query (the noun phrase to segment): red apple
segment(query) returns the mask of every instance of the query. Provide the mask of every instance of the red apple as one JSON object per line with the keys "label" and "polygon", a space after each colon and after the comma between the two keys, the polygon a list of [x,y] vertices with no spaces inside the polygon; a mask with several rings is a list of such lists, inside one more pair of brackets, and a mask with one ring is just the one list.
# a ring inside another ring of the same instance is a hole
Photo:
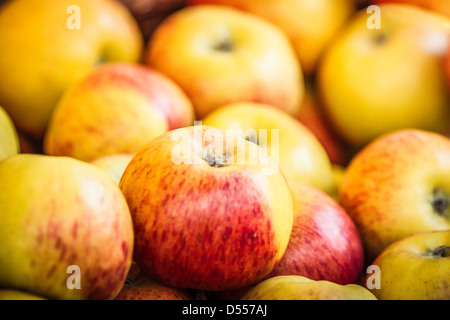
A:
{"label": "red apple", "polygon": [[362,241],[358,231],[351,218],[337,202],[322,191],[307,185],[293,189],[294,209],[294,221],[291,236],[288,247],[280,263],[275,267],[270,276],[287,275],[297,275],[306,277],[312,280],[325,280],[340,284],[356,284],[360,278],[364,261],[364,257]]}
{"label": "red apple", "polygon": [[[232,133],[206,126],[196,126],[174,130],[153,139],[149,144],[136,154],[126,168],[119,185],[128,203],[134,224],[135,240],[134,260],[152,279],[176,287],[216,291],[238,288],[254,283],[269,274],[282,257],[288,244],[292,226],[293,212],[292,198],[288,185],[277,164],[260,146]],[[236,141],[237,145],[230,144],[228,139]],[[269,166],[276,170],[265,171]],[[226,143],[220,137],[226,137]],[[259,157],[253,157],[256,151]]]}

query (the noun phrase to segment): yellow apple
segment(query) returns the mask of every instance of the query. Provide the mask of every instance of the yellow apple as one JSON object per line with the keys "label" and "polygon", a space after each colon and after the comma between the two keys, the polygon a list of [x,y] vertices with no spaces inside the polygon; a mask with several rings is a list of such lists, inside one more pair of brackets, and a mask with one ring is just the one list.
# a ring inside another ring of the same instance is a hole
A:
{"label": "yellow apple", "polygon": [[441,14],[445,15],[450,18],[450,2],[446,0],[371,0],[371,3],[377,5],[385,3],[400,3],[416,5],[426,9],[434,11]]}
{"label": "yellow apple", "polygon": [[15,290],[1,289],[0,290],[0,300],[47,300],[43,298],[42,297],[31,294],[24,292]]}
{"label": "yellow apple", "polygon": [[[372,264],[378,267],[379,279],[375,273],[373,279],[371,274],[366,279],[366,287],[370,287],[371,292],[380,300],[450,300],[450,230],[440,231],[416,233],[401,239],[395,242],[385,249],[376,259]],[[374,287],[375,281],[379,281],[379,288]]]}
{"label": "yellow apple", "polygon": [[16,154],[21,151],[20,143],[18,133],[16,130],[15,126],[10,117],[2,107],[0,107],[0,161],[8,157]]}
{"label": "yellow apple", "polygon": [[106,171],[116,184],[118,185],[120,181],[122,175],[128,164],[131,160],[135,154],[111,154],[113,155],[104,156],[91,161],[91,165],[92,164]]}
{"label": "yellow apple", "polygon": [[63,92],[68,86],[88,73],[98,64],[107,61],[137,61],[141,58],[143,43],[138,25],[125,6],[117,1],[103,0],[94,1],[88,0],[18,0],[7,2],[0,12],[0,42],[2,46],[0,53],[0,73],[5,80],[0,87],[0,103],[8,112],[20,130],[32,134],[38,138],[42,138],[53,110]]}
{"label": "yellow apple", "polygon": [[44,140],[44,152],[49,155],[62,156],[69,156],[86,161],[91,161],[100,157],[120,153],[135,153],[155,137],[167,131],[194,124],[194,110],[192,104],[181,89],[169,78],[161,73],[142,65],[120,62],[101,64],[83,79],[68,88],[57,105],[51,118]]}
{"label": "yellow apple", "polygon": [[259,17],[230,7],[205,5],[188,7],[174,13],[158,26],[149,42],[145,60],[148,65],[166,74],[181,86],[193,103],[198,117],[202,118],[216,108],[228,103],[244,101],[252,101],[271,104],[291,114],[297,114],[304,94],[303,73],[288,38],[278,27]]}
{"label": "yellow apple", "polygon": [[325,54],[318,71],[317,80],[321,100],[327,115],[336,130],[348,143],[357,148],[362,147],[380,135],[399,129],[414,128],[439,132],[444,132],[449,126],[450,108],[450,97],[443,73],[442,60],[449,44],[448,33],[450,26],[450,19],[438,14],[417,7],[398,4],[380,4],[380,29],[376,29],[376,12],[372,16],[363,10],[352,20]]}
{"label": "yellow apple", "polygon": [[263,0],[256,1],[252,0],[189,0],[188,4],[194,5],[199,4],[214,4],[231,6],[262,17],[281,28],[288,36],[295,50],[305,74],[310,76],[314,74],[318,62],[324,50],[339,32],[351,16],[355,11],[353,0]]}
{"label": "yellow apple", "polygon": [[367,262],[371,262],[390,244],[413,233],[450,229],[450,138],[434,133],[418,130],[400,130],[381,136],[363,149],[355,156],[347,168],[340,189],[340,203],[355,222],[360,232],[364,243]]}
{"label": "yellow apple", "polygon": [[42,155],[19,154],[10,157],[0,162],[0,288],[5,288],[23,291],[50,299],[113,299],[121,290],[131,264],[134,239],[131,217],[126,201],[118,187],[105,172],[93,165],[68,157],[54,157]]}
{"label": "yellow apple", "polygon": [[216,291],[240,288],[260,280],[268,274],[282,257],[289,242],[293,220],[293,200],[287,183],[276,163],[257,145],[229,132],[212,127],[196,125],[171,131],[156,138],[135,155],[127,167],[119,184],[131,211],[135,234],[135,250],[134,259],[138,266],[154,280],[175,287]]}
{"label": "yellow apple", "polygon": [[342,285],[323,280],[315,281],[302,276],[292,275],[287,275],[270,278],[256,285],[243,295],[242,300],[378,300],[370,291],[359,285],[354,284]]}
{"label": "yellow apple", "polygon": [[204,118],[202,124],[223,129],[238,129],[243,136],[261,145],[273,159],[277,161],[291,188],[295,189],[298,184],[307,184],[322,190],[328,193],[332,191],[334,186],[333,179],[332,166],[325,149],[312,132],[295,118],[280,110],[270,105],[255,103],[244,102],[225,105],[217,109]]}

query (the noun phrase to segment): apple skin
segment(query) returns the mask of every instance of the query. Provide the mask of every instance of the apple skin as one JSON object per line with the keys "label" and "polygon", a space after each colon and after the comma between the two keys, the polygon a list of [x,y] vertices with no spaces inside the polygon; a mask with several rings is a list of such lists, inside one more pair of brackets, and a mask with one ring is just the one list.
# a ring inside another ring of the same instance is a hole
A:
{"label": "apple skin", "polygon": [[356,224],[363,240],[367,262],[373,261],[388,245],[412,233],[450,229],[450,217],[445,213],[448,208],[450,191],[448,180],[450,173],[450,140],[446,137],[439,134],[413,129],[396,131],[380,137],[359,152],[353,159],[347,168],[340,189],[340,203]]}
{"label": "apple skin", "polygon": [[315,281],[302,276],[292,275],[280,276],[270,278],[258,284],[243,295],[242,300],[378,300],[370,291],[363,287],[355,284],[342,285],[323,280],[319,281]]}
{"label": "apple skin", "polygon": [[17,154],[21,151],[19,136],[15,126],[11,118],[7,112],[0,106],[0,161],[10,156]]}
{"label": "apple skin", "polygon": [[414,5],[442,14],[450,18],[450,4],[448,1],[436,0],[371,0],[372,4],[379,5],[386,3],[398,3]]}
{"label": "apple skin", "polygon": [[104,170],[112,178],[114,182],[118,185],[125,169],[128,164],[131,160],[135,154],[114,154],[112,155],[104,156],[96,159],[90,162],[92,164]]}
{"label": "apple skin", "polygon": [[184,126],[193,125],[195,115],[192,104],[181,89],[170,79],[161,73],[144,66],[130,63],[116,62],[101,65],[86,77],[72,86],[66,91],[56,107],[51,119],[44,141],[44,152],[49,155],[60,156],[70,156],[85,161],[91,161],[100,157],[120,153],[135,153],[145,145],[151,139],[169,130]]}
{"label": "apple skin", "polygon": [[[215,291],[233,289],[251,284],[269,274],[285,252],[292,228],[293,210],[292,196],[286,181],[275,162],[257,145],[237,136],[237,140],[245,146],[245,159],[249,159],[251,150],[259,152],[258,162],[252,164],[249,160],[237,163],[235,149],[229,145],[222,151],[230,157],[227,165],[221,167],[209,166],[211,159],[200,155],[214,145],[207,137],[210,130],[225,135],[225,131],[206,126],[196,126],[174,130],[154,139],[133,157],[125,171],[119,185],[128,203],[132,215],[135,236],[134,259],[141,269],[154,280],[175,287]],[[172,152],[181,143],[176,141],[180,133],[190,142],[199,143],[197,147],[187,146],[194,148],[193,155],[201,163],[173,162]],[[278,169],[270,174],[262,170],[265,165],[274,166]]]}
{"label": "apple skin", "polygon": [[[0,55],[0,72],[3,78],[9,80],[0,87],[0,103],[8,112],[16,124],[18,130],[28,133],[41,140],[54,108],[67,87],[87,74],[100,63],[104,61],[118,61],[137,62],[141,59],[143,47],[142,35],[136,22],[125,6],[117,1],[101,0],[97,1],[85,0],[19,0],[6,3],[0,12],[0,41],[2,48]],[[73,5],[80,7],[80,29],[69,29],[67,22],[72,20],[72,14],[67,14],[68,8]],[[22,18],[27,12],[27,19]]]}
{"label": "apple skin", "polygon": [[370,29],[367,25],[369,16],[364,9],[354,17],[325,53],[319,67],[316,80],[319,97],[329,120],[335,130],[350,147],[359,149],[380,135],[400,129],[414,128],[442,133],[448,129],[450,95],[443,76],[442,59],[448,41],[446,35],[450,26],[450,19],[438,14],[413,6],[397,4],[385,4],[380,6],[382,21],[381,29]]}
{"label": "apple skin", "polygon": [[192,298],[187,290],[172,287],[153,280],[140,270],[136,263],[133,262],[125,283],[118,295],[115,298],[115,300],[192,300]]}
{"label": "apple skin", "polygon": [[[264,146],[261,138],[257,140],[279,164],[280,168],[287,180],[290,187],[295,189],[297,184],[308,184],[328,193],[333,191],[334,185],[331,161],[324,147],[312,132],[295,118],[271,105],[248,102],[241,102],[228,104],[220,107],[206,116],[201,122],[205,125],[225,129],[242,129],[244,134],[249,129],[256,130],[256,133],[261,135],[261,130],[267,130],[267,142]],[[273,141],[271,137],[272,130],[279,130],[278,139]],[[274,150],[277,154],[271,154]]]}
{"label": "apple skin", "polygon": [[[130,212],[122,193],[107,174],[95,166],[72,158],[40,155],[19,154],[8,158],[0,163],[0,210],[2,218],[0,229],[0,287],[24,291],[50,299],[63,300],[92,299],[105,300],[114,298],[122,288],[131,264],[134,235]],[[67,273],[67,268],[73,264],[80,268],[81,289],[69,289],[66,284],[71,274]]]}
{"label": "apple skin", "polygon": [[0,300],[15,300],[13,301],[22,300],[47,300],[43,298],[32,294],[15,290],[1,289],[0,292]]}
{"label": "apple skin", "polygon": [[271,273],[270,277],[285,275],[297,275],[306,277],[312,280],[325,280],[343,285],[350,284],[356,284],[360,281],[364,260],[364,255],[362,241],[356,226],[350,217],[336,201],[322,191],[307,185],[292,190],[294,202],[294,221],[289,244],[283,257]]}
{"label": "apple skin", "polygon": [[286,33],[290,40],[294,48],[305,75],[312,76],[323,52],[336,35],[346,23],[355,11],[355,6],[352,0],[318,0],[314,1],[304,0],[268,0],[264,1],[244,0],[187,0],[188,5],[202,5],[211,4],[231,6],[244,11],[257,15],[267,20],[276,25]]}
{"label": "apple skin", "polygon": [[447,53],[444,59],[445,59],[444,64],[445,64],[444,69],[445,67],[445,74],[446,74],[448,90],[450,91],[450,45],[447,51]]}
{"label": "apple skin", "polygon": [[296,114],[304,95],[304,76],[294,51],[287,37],[278,27],[259,17],[225,6],[212,6],[207,5],[186,7],[172,14],[159,25],[150,39],[145,57],[145,63],[167,75],[180,85],[192,101],[199,120],[218,107],[233,102],[251,101],[271,104],[291,114]]}
{"label": "apple skin", "polygon": [[[416,233],[401,239],[388,246],[376,259],[372,264],[379,267],[380,277],[380,289],[371,289],[371,292],[380,300],[450,300],[450,230],[443,231],[435,231]],[[365,285],[370,281],[367,277]]]}

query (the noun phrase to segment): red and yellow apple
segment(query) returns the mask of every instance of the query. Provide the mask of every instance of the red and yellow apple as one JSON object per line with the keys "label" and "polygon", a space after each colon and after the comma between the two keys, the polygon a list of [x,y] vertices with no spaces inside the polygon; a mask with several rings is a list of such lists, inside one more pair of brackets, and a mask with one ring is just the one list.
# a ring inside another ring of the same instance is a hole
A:
{"label": "red and yellow apple", "polygon": [[381,28],[371,28],[370,21],[371,16],[363,10],[355,17],[340,34],[326,52],[321,62],[317,76],[319,97],[328,118],[339,135],[352,146],[359,149],[380,135],[399,129],[413,128],[443,133],[448,129],[450,113],[450,96],[443,72],[442,60],[449,44],[448,31],[450,27],[450,19],[438,14],[413,6],[397,4],[385,4],[379,6]]}
{"label": "red and yellow apple", "polygon": [[[10,157],[0,162],[0,232],[0,287],[22,291],[50,299],[113,299],[121,290],[131,264],[134,237],[131,216],[126,201],[117,185],[100,169],[90,164],[68,157],[55,157],[40,155],[19,154]],[[81,285],[77,288],[68,285],[73,283]],[[78,266],[79,273],[74,272]]]}
{"label": "red and yellow apple", "polygon": [[271,104],[291,114],[297,114],[304,94],[304,80],[302,70],[287,36],[278,27],[259,17],[227,6],[206,6],[186,7],[172,14],[159,25],[149,41],[145,59],[146,64],[169,76],[184,90],[193,103],[198,117],[202,118],[218,107],[232,102],[251,101]]}
{"label": "red and yellow apple", "polygon": [[145,66],[127,63],[108,63],[100,66],[87,76],[68,89],[64,94],[55,109],[44,139],[44,152],[49,155],[60,156],[69,156],[86,161],[91,161],[100,157],[120,153],[135,153],[155,137],[169,130],[194,124],[194,110],[190,101],[179,87],[168,77]]}
{"label": "red and yellow apple", "polygon": [[312,76],[323,52],[345,24],[355,11],[353,0],[267,0],[263,1],[245,0],[190,0],[186,3],[193,5],[200,5],[211,4],[232,6],[236,8],[259,16],[267,20],[276,25],[286,33],[290,40],[295,50],[301,65],[306,75]]}
{"label": "red and yellow apple", "polygon": [[359,285],[354,284],[342,285],[323,280],[317,281],[312,280],[305,277],[294,275],[287,275],[285,276],[279,276],[267,279],[252,288],[242,296],[242,300],[377,300],[375,296],[367,289]]}
{"label": "red and yellow apple", "polygon": [[308,184],[329,193],[334,189],[332,166],[325,149],[313,133],[296,119],[285,112],[271,105],[258,103],[242,102],[223,105],[205,117],[202,122],[205,125],[225,129],[235,130],[248,139],[259,144],[279,165],[291,188],[295,189],[297,184]]}
{"label": "red and yellow apple", "polygon": [[296,275],[303,276],[312,280],[324,280],[344,285],[349,284],[357,284],[360,279],[364,262],[364,255],[362,241],[356,226],[350,217],[336,201],[326,194],[319,190],[310,186],[304,185],[292,189],[294,204],[294,217],[292,231],[289,243],[284,256],[271,273],[269,277],[284,275]]}
{"label": "red and yellow apple", "polygon": [[[379,277],[376,281],[380,281],[379,288],[375,288],[371,282],[370,291],[380,300],[450,300],[450,230],[440,231],[416,233],[401,239],[388,246],[376,259],[372,264],[378,267]],[[366,287],[371,280],[370,274],[366,280]]]}
{"label": "red and yellow apple", "polygon": [[439,134],[418,130],[411,129],[395,131],[380,137],[360,151],[353,159],[346,170],[340,189],[340,203],[353,219],[361,234],[368,263],[372,261],[390,244],[413,233],[450,229],[450,217],[449,213],[450,199],[450,139]]}
{"label": "red and yellow apple", "polygon": [[442,14],[450,18],[450,3],[446,0],[371,0],[372,4],[378,5],[386,3],[398,3],[414,5]]}
{"label": "red and yellow apple", "polygon": [[0,161],[8,157],[16,154],[21,151],[20,143],[18,133],[14,124],[11,118],[7,112],[0,106]]}
{"label": "red and yellow apple", "polygon": [[127,167],[119,184],[131,210],[135,236],[135,250],[134,259],[140,268],[154,280],[175,287],[215,291],[239,288],[254,283],[269,274],[282,257],[288,244],[293,220],[293,206],[292,197],[287,183],[277,164],[258,146],[233,133],[211,127],[198,125],[171,131],[156,138],[135,155]]}
{"label": "red and yellow apple", "polygon": [[0,73],[5,80],[0,87],[0,103],[11,116],[19,130],[33,135],[37,138],[42,138],[53,110],[66,88],[87,74],[100,63],[107,61],[123,61],[136,62],[141,59],[143,44],[142,36],[135,20],[125,6],[118,1],[102,0],[97,1],[85,0],[17,0],[6,3],[0,12],[0,42],[2,46],[0,53]]}

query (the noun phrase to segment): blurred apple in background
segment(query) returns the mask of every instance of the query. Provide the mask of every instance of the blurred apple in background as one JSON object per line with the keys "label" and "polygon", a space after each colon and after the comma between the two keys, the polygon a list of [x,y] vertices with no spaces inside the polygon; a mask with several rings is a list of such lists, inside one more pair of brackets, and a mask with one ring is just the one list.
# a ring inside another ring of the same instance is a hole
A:
{"label": "blurred apple in background", "polygon": [[8,157],[16,154],[21,151],[19,138],[18,133],[12,120],[7,112],[0,106],[0,161]]}
{"label": "blurred apple in background", "polygon": [[103,64],[94,70],[86,77],[67,90],[56,107],[49,124],[44,141],[44,152],[50,155],[69,156],[86,161],[91,161],[100,157],[120,153],[135,153],[153,138],[169,130],[194,124],[194,110],[192,104],[183,91],[170,79],[166,76],[145,66],[120,62]]}
{"label": "blurred apple in background", "polygon": [[[86,0],[16,0],[7,2],[0,10],[0,42],[2,46],[0,53],[0,73],[5,80],[0,87],[0,103],[11,116],[19,130],[32,135],[36,138],[42,138],[52,112],[64,90],[75,81],[83,77],[99,64],[105,61],[124,61],[137,62],[141,57],[143,44],[141,32],[135,20],[125,6],[118,1],[100,0],[96,1]],[[27,18],[23,19],[25,13],[27,13]]]}
{"label": "blurred apple in background", "polygon": [[[372,265],[379,267],[379,288],[370,288],[371,292],[380,300],[450,300],[450,230],[442,231],[416,233],[401,239],[388,246],[377,258]],[[376,278],[370,279],[371,275],[366,278],[366,284],[375,284],[370,281],[377,281]]]}
{"label": "blurred apple in background", "polygon": [[112,178],[114,182],[118,185],[122,176],[124,171],[125,171],[126,167],[131,160],[135,154],[111,154],[113,155],[104,156],[91,161],[91,165],[92,164],[106,171],[107,174]]}
{"label": "blurred apple in background", "polygon": [[306,277],[312,280],[325,280],[343,285],[348,284],[357,284],[360,279],[364,262],[364,257],[362,241],[356,226],[350,217],[336,201],[318,189],[306,185],[292,189],[294,204],[294,219],[292,231],[288,247],[282,259],[273,270],[269,276],[290,275],[297,275]]}
{"label": "blurred apple in background", "polygon": [[362,10],[349,24],[326,53],[319,68],[317,82],[320,98],[327,115],[337,132],[352,146],[360,148],[382,134],[398,129],[415,128],[443,132],[449,127],[450,106],[450,97],[443,72],[442,59],[448,48],[448,31],[450,27],[450,19],[414,6],[391,4],[381,5],[381,29],[369,29],[371,15]]}
{"label": "blurred apple in background", "polygon": [[[241,130],[241,134],[251,141],[258,143],[274,160],[278,162],[281,170],[291,188],[295,189],[298,184],[308,184],[328,193],[333,191],[334,186],[332,168],[329,158],[324,148],[311,131],[296,119],[285,112],[271,105],[257,103],[244,102],[228,104],[220,107],[206,116],[203,121],[204,125],[225,129]],[[277,135],[272,134],[273,129]]]}
{"label": "blurred apple in background", "polygon": [[158,26],[150,40],[145,60],[147,64],[172,78],[185,91],[195,107],[198,118],[203,118],[206,114],[223,105],[234,102],[251,101],[271,104],[291,114],[297,114],[304,95],[304,78],[294,51],[286,35],[276,26],[257,16],[224,6],[194,6],[185,8],[173,14]]}
{"label": "blurred apple in background", "polygon": [[[206,126],[194,126],[171,131],[154,139],[133,157],[126,169],[119,184],[131,210],[135,234],[135,250],[134,259],[140,268],[154,280],[176,287],[216,291],[240,288],[258,281],[270,273],[285,252],[292,229],[293,209],[292,197],[286,181],[276,163],[257,145],[235,135],[227,136],[224,130]],[[230,139],[236,143],[224,143]]]}
{"label": "blurred apple in background", "polygon": [[319,281],[315,281],[301,276],[290,275],[286,276],[278,276],[265,280],[249,290],[242,298],[242,300],[377,300],[375,296],[368,290],[361,286],[353,284],[342,285],[323,280]]}
{"label": "blurred apple in background", "polygon": [[282,29],[288,36],[296,52],[305,75],[312,76],[315,71],[316,66],[324,50],[338,33],[343,26],[355,11],[355,6],[353,0],[264,0],[260,1],[248,0],[188,0],[188,5],[205,4],[214,4],[231,6],[262,17],[273,23]]}
{"label": "blurred apple in background", "polygon": [[172,287],[162,283],[153,280],[147,275],[141,271],[137,264],[133,262],[124,285],[119,293],[114,300],[193,300],[188,290]]}
{"label": "blurred apple in background", "polygon": [[450,139],[439,134],[417,130],[400,130],[380,137],[360,151],[351,162],[346,171],[340,190],[340,203],[352,218],[360,231],[365,247],[365,253],[368,263],[372,262],[388,245],[408,235],[420,232],[450,229]]}
{"label": "blurred apple in background", "polygon": [[142,33],[145,40],[148,40],[153,32],[162,21],[171,14],[179,10],[185,6],[187,0],[119,0],[127,6],[139,25]]}
{"label": "blurred apple in background", "polygon": [[[106,173],[93,165],[71,158],[19,154],[8,158],[0,162],[0,208],[2,222],[0,228],[0,288],[21,290],[50,299],[112,299],[120,292],[131,264],[134,238],[130,212],[122,193]],[[67,284],[74,273],[68,271],[70,266],[78,266],[80,289],[70,289]]]}
{"label": "blurred apple in background", "polygon": [[450,18],[450,2],[447,0],[371,0],[372,4],[378,5],[386,3],[398,3],[414,5],[442,14]]}

